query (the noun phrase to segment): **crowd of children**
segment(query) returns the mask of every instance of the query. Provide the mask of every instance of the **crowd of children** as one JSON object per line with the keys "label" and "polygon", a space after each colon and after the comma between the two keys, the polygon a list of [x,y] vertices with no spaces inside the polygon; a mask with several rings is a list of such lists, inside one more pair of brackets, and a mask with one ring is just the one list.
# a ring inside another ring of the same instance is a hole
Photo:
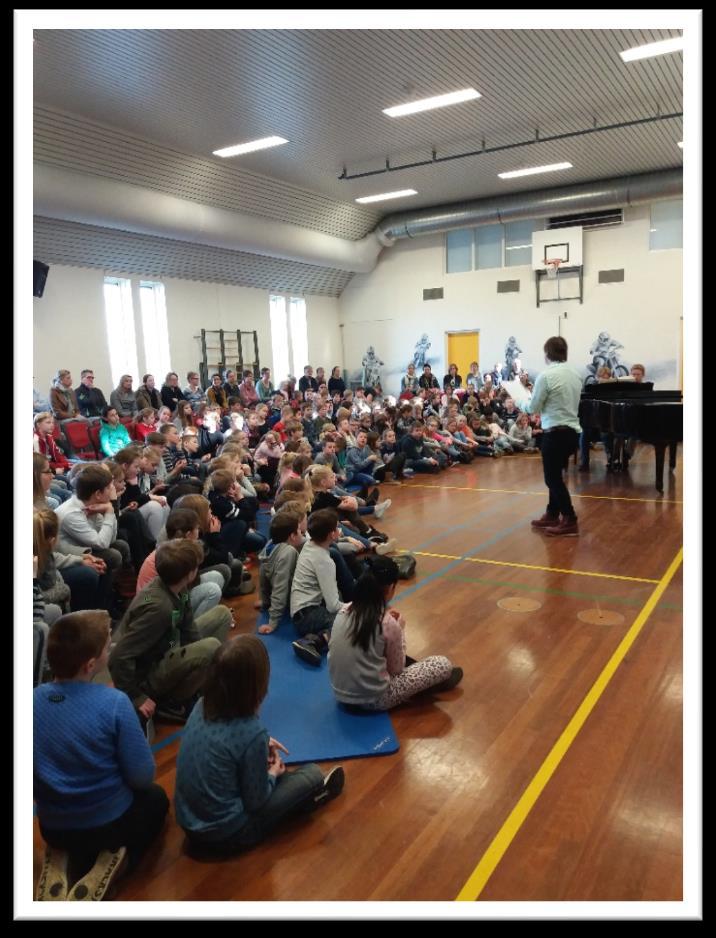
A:
{"label": "crowd of children", "polygon": [[[363,388],[348,390],[333,368],[330,391],[323,370],[307,367],[298,388],[286,381],[276,392],[267,368],[255,384],[252,373],[217,375],[203,392],[193,371],[183,392],[173,371],[159,392],[148,374],[135,394],[131,376],[122,376],[107,405],[88,369],[75,393],[67,370],[59,371],[52,413],[41,411],[34,416],[35,792],[42,834],[48,845],[37,899],[103,899],[124,867],[136,863],[167,815],[166,798],[154,783],[149,743],[155,718],[187,723],[177,765],[176,816],[192,845],[226,852],[255,844],[288,815],[312,810],[341,792],[342,768],[324,777],[315,765],[287,773],[280,753],[287,750],[264,730],[257,711],[267,691],[269,663],[262,640],[252,636],[232,637],[233,614],[220,600],[255,589],[248,566],[258,564],[259,602],[268,619],[257,631],[267,635],[290,617],[296,657],[316,667],[327,651],[330,679],[338,702],[352,709],[388,709],[429,688],[446,691],[461,681],[462,670],[440,655],[416,661],[406,655],[405,619],[391,604],[399,568],[389,556],[397,542],[378,527],[392,502],[380,494],[381,484],[399,485],[416,473],[435,473],[477,458],[533,450],[540,445],[539,419],[520,412],[505,390],[468,381],[464,391],[456,368],[442,391],[434,380],[416,380],[410,365],[400,399],[377,398]],[[62,432],[66,412],[80,409],[79,419],[98,422],[102,460],[78,459]],[[272,513],[268,538],[257,529],[260,503]],[[113,689],[92,681],[108,667]]]}

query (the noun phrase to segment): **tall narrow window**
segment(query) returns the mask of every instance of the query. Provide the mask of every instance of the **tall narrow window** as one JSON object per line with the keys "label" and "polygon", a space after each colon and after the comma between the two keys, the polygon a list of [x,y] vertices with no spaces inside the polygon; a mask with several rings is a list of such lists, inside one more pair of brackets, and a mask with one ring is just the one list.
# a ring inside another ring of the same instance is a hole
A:
{"label": "tall narrow window", "polygon": [[288,306],[289,314],[289,324],[291,339],[293,366],[292,374],[299,378],[303,373],[303,368],[309,363],[308,352],[306,306],[305,298],[290,297]]}
{"label": "tall narrow window", "polygon": [[288,333],[286,313],[286,300],[284,296],[271,295],[269,299],[270,305],[270,316],[273,362],[273,372],[277,382],[285,381],[290,371]]}
{"label": "tall narrow window", "polygon": [[505,223],[505,266],[531,265],[532,257],[532,236],[534,228],[534,220],[529,220],[509,223]]}
{"label": "tall narrow window", "polygon": [[122,374],[132,375],[136,387],[138,374],[137,363],[136,344],[132,298],[131,281],[127,279],[106,277],[104,282],[105,316],[111,370],[114,388],[118,386]]}
{"label": "tall narrow window", "polygon": [[147,372],[153,374],[158,383],[162,383],[166,374],[171,369],[170,358],[164,285],[160,283],[140,281],[140,294],[142,325],[146,366]]}
{"label": "tall narrow window", "polygon": [[679,199],[652,203],[650,211],[650,250],[657,250],[673,248],[682,248],[683,242],[683,201]]}
{"label": "tall narrow window", "polygon": [[287,297],[280,295],[269,295],[273,361],[273,370],[278,382],[285,380],[290,373],[299,378],[303,373],[303,368],[308,363],[307,317],[305,298]]}

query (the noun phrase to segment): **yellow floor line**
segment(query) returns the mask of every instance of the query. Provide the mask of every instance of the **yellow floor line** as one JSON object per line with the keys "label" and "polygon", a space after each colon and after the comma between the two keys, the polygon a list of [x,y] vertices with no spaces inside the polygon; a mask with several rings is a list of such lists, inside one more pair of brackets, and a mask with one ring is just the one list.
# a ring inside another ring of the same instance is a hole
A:
{"label": "yellow floor line", "polygon": [[[505,490],[499,489],[464,486],[432,485],[421,483],[411,482],[409,487],[422,487],[436,489],[446,489],[489,493],[520,494],[546,497],[546,491]],[[660,498],[641,498],[621,496],[587,495],[570,492],[571,498],[582,498],[602,500],[615,500],[667,504],[683,504],[682,500],[672,500]]]}
{"label": "yellow floor line", "polygon": [[638,615],[633,624],[609,660],[534,777],[456,898],[456,901],[475,901],[480,895],[503,856],[588,717],[671,581],[683,559],[683,548],[681,548]]}
{"label": "yellow floor line", "polygon": [[513,567],[531,570],[536,570],[592,577],[648,583],[658,583],[658,580],[650,578],[641,578],[595,572],[556,568],[544,566],[472,557],[463,557],[459,555],[450,555],[439,553],[433,553],[417,551],[410,551],[417,556],[425,556],[444,559],[456,560],[461,559],[467,562]]}

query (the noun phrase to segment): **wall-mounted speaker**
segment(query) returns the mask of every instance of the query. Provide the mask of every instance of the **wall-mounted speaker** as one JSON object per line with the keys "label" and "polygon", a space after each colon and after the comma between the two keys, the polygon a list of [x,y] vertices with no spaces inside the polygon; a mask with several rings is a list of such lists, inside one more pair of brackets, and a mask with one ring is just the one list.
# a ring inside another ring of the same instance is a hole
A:
{"label": "wall-mounted speaker", "polygon": [[33,297],[42,297],[43,295],[48,272],[49,272],[49,266],[34,259],[33,264]]}

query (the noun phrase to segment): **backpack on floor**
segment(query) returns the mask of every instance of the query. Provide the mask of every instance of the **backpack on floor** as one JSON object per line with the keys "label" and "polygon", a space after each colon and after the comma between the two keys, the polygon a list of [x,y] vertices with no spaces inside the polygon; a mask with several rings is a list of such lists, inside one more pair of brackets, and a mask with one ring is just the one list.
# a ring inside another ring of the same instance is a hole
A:
{"label": "backpack on floor", "polygon": [[392,558],[398,567],[400,579],[409,579],[415,575],[416,565],[417,564],[416,557],[411,553],[401,553]]}

